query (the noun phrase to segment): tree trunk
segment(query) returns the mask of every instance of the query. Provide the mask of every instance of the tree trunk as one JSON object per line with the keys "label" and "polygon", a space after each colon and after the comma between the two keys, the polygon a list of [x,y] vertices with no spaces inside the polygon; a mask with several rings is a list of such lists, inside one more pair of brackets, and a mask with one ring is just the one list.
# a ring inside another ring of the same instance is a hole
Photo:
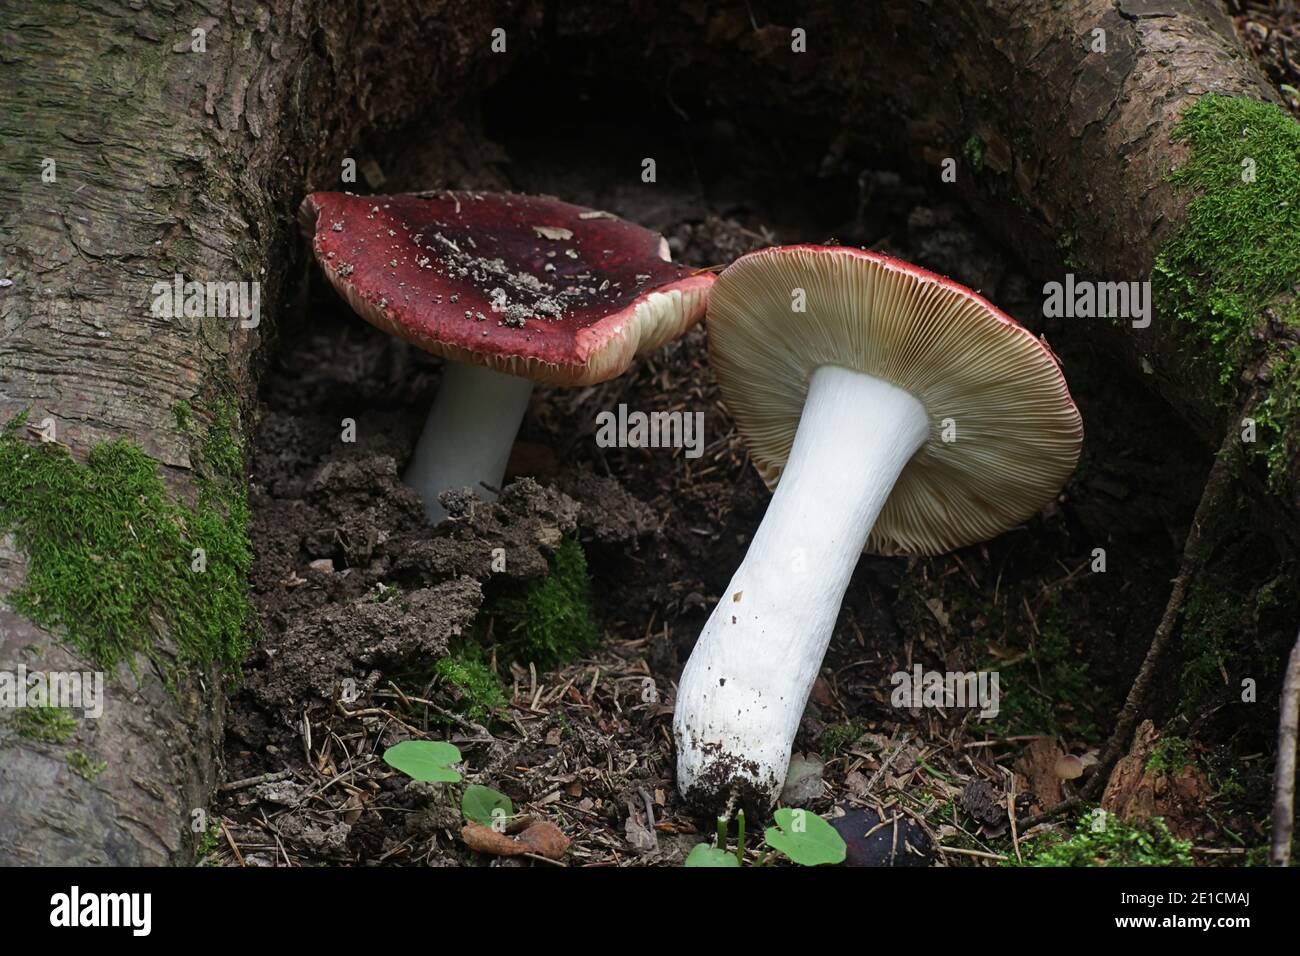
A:
{"label": "tree trunk", "polygon": [[[913,153],[932,163],[940,152],[979,138],[983,169],[957,179],[972,206],[1040,275],[1130,281],[1150,278],[1159,253],[1184,222],[1190,194],[1167,181],[1168,173],[1187,158],[1187,147],[1171,135],[1190,105],[1208,92],[1276,102],[1276,94],[1244,52],[1221,4],[1207,0],[1066,0],[1043,12],[1041,3],[997,0],[946,3],[942,30],[909,32],[923,44],[910,55],[957,66],[957,77],[901,86],[896,108],[908,117],[907,134]],[[1152,381],[1213,449],[1233,422],[1247,385],[1259,375],[1263,348],[1235,357],[1227,397],[1219,380],[1225,369],[1205,356],[1206,347],[1176,315],[1156,313],[1144,329],[1127,322],[1088,321],[1087,327]],[[1299,445],[1288,439],[1286,475],[1300,478]],[[1279,332],[1260,314],[1257,334],[1273,341]],[[1106,53],[1093,52],[1094,30],[1104,30]],[[1295,339],[1285,331],[1279,347],[1289,351]]]}
{"label": "tree trunk", "polygon": [[[7,3],[0,31],[0,127],[6,160],[0,170],[0,270],[9,283],[0,289],[0,422],[28,408],[32,422],[53,418],[57,437],[80,460],[98,442],[126,436],[159,462],[178,499],[194,497],[190,441],[173,408],[178,401],[201,405],[217,396],[250,399],[258,359],[281,312],[289,279],[304,261],[293,231],[295,205],[308,188],[336,187],[345,157],[362,163],[414,117],[439,117],[491,77],[491,30],[502,26],[517,40],[518,4],[463,0],[318,5],[284,0],[154,4],[25,0]],[[102,718],[82,721],[66,745],[33,741],[0,725],[0,863],[168,864],[191,859],[201,814],[213,789],[223,725],[222,675],[188,669],[170,689],[148,659],[137,654],[134,673],[124,663],[109,680]],[[255,329],[221,318],[164,319],[151,314],[154,282],[184,280],[261,282],[261,322]],[[91,669],[58,639],[5,605],[0,610],[0,671]],[[28,561],[8,537],[0,548],[0,594],[10,594],[26,580]],[[103,768],[99,775],[74,773],[66,758],[73,746]],[[155,658],[173,660],[178,649],[164,637]]]}

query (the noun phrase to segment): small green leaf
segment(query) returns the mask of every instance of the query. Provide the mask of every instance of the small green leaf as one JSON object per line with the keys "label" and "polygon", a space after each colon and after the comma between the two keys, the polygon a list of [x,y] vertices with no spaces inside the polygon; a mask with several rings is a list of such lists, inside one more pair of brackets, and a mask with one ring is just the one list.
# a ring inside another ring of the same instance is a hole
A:
{"label": "small green leaf", "polygon": [[387,764],[418,781],[455,783],[461,781],[461,775],[451,768],[451,764],[460,762],[462,758],[459,749],[450,743],[439,741],[418,741],[408,740],[389,748],[384,752],[384,759]]}
{"label": "small green leaf", "polygon": [[711,847],[707,844],[703,843],[696,845],[687,857],[684,864],[687,867],[739,867],[740,864],[735,855],[725,850]]}
{"label": "small green leaf", "polygon": [[479,785],[469,785],[463,794],[461,804],[462,813],[466,820],[492,826],[497,818],[513,816],[513,806],[509,797],[491,788]]}
{"label": "small green leaf", "polygon": [[802,809],[781,808],[774,815],[777,826],[765,830],[765,838],[769,846],[787,856],[795,863],[806,866],[842,863],[846,855],[846,846],[843,839],[833,827],[819,816]]}

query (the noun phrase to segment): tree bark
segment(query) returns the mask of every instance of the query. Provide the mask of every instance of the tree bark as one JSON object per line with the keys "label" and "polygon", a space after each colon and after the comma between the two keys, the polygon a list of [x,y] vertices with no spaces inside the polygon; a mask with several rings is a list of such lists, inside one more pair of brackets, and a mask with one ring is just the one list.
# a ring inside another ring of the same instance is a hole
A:
{"label": "tree bark", "polygon": [[[337,188],[345,156],[362,163],[416,117],[439,118],[506,65],[510,55],[490,56],[491,30],[501,26],[515,39],[528,33],[528,7],[503,0],[387,0],[382,4],[315,4],[295,0],[140,3],[19,1],[7,3],[0,31],[0,130],[6,161],[0,168],[0,303],[0,422],[29,407],[32,421],[54,418],[58,437],[80,458],[97,442],[127,436],[161,463],[177,496],[192,495],[191,452],[172,405],[223,395],[249,400],[258,362],[280,313],[290,278],[304,261],[293,235],[294,209],[307,189]],[[213,788],[223,727],[224,691],[220,674],[189,673],[171,690],[143,657],[110,677],[102,718],[82,721],[71,743],[107,766],[93,782],[69,771],[64,747],[34,743],[0,728],[0,864],[176,864],[193,857],[193,812],[204,808]],[[261,282],[262,323],[248,330],[227,319],[163,319],[150,315],[153,284],[179,275],[196,280]],[[52,671],[88,669],[56,636],[0,605],[0,670],[16,671],[20,663]],[[0,549],[0,596],[22,585],[28,565],[9,538]]]}
{"label": "tree bark", "polygon": [[[1184,220],[1189,194],[1177,191],[1165,178],[1186,157],[1186,148],[1170,136],[1186,109],[1201,95],[1211,92],[1277,102],[1276,94],[1241,48],[1232,24],[1217,2],[1152,0],[1074,0],[1044,5],[1014,0],[942,4],[950,14],[920,55],[956,64],[959,73],[949,92],[905,86],[899,108],[909,116],[908,135],[918,156],[935,161],[935,136],[953,148],[975,134],[984,143],[984,164],[993,175],[960,176],[958,183],[970,202],[1022,258],[1041,274],[1059,276],[1066,270],[1098,278],[1128,281],[1149,278],[1159,250]],[[1096,336],[1125,356],[1136,372],[1148,376],[1213,449],[1220,443],[1232,417],[1215,400],[1218,370],[1197,363],[1187,333],[1173,317],[1156,314],[1147,328],[1103,322],[1088,323]],[[1089,52],[1092,30],[1105,30],[1107,53]]]}

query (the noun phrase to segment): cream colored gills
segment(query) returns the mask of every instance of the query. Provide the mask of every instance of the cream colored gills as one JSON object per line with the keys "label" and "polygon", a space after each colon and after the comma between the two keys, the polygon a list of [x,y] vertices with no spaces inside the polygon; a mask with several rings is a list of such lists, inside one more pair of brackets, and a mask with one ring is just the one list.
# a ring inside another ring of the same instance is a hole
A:
{"label": "cream colored gills", "polygon": [[[991,538],[1033,514],[1072,473],[1081,438],[1079,418],[1054,358],[1030,333],[968,290],[885,264],[855,249],[794,247],[751,253],[727,269],[710,299],[710,361],[760,475],[774,488],[797,427],[810,376],[822,364],[836,364],[872,374],[906,389],[929,409],[935,439],[915,457],[869,540],[868,549],[878,553],[933,554]],[[940,437],[944,423],[950,423],[957,438],[950,442]]]}
{"label": "cream colored gills", "polygon": [[716,779],[708,771],[711,760],[729,760],[729,774],[740,774],[775,801],[785,777],[793,741],[808,696],[829,643],[851,575],[868,536],[903,467],[929,435],[929,419],[923,406],[908,393],[871,375],[825,365],[814,373],[796,436],[779,485],[743,561],[700,636],[680,682],[676,718],[679,787],[688,794],[701,779]]}
{"label": "cream colored gills", "polygon": [[680,790],[697,803],[721,809],[735,798],[747,802],[778,797],[807,696],[826,652],[847,587],[861,552],[934,554],[993,537],[1032,515],[1061,488],[1075,466],[1082,437],[1081,422],[1054,357],[1036,338],[978,295],[932,273],[875,253],[841,247],[796,246],[767,249],[744,256],[723,271],[711,295],[707,322],[711,365],[756,468],[775,493],[747,554],[701,634],[680,682],[674,721]]}

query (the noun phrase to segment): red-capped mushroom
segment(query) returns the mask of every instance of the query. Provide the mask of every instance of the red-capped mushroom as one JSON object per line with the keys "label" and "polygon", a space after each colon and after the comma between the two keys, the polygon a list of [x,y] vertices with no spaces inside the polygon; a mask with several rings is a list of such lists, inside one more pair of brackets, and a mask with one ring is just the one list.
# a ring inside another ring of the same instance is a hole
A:
{"label": "red-capped mushroom", "polygon": [[612,378],[626,369],[634,355],[657,347],[688,330],[702,316],[713,276],[670,263],[667,243],[660,235],[609,214],[546,198],[511,194],[441,191],[428,193],[363,197],[337,192],[316,192],[304,199],[299,216],[327,279],[360,316],[378,327],[446,360],[442,384],[404,478],[420,494],[431,521],[444,516],[437,496],[448,488],[498,486],[534,383],[583,386]]}

